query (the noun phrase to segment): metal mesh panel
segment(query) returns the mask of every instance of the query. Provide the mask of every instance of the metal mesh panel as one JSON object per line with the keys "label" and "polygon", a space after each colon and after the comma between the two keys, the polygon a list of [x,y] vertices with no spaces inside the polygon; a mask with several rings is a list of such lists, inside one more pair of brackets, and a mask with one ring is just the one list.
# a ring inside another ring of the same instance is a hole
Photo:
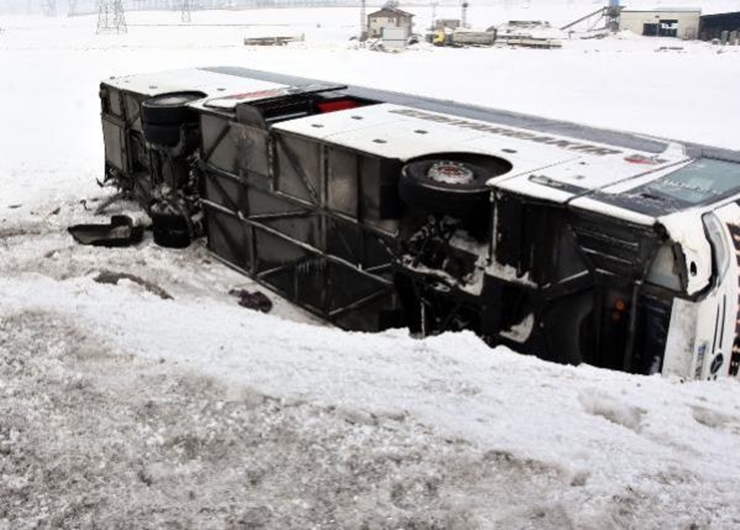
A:
{"label": "metal mesh panel", "polygon": [[305,209],[269,192],[258,190],[250,187],[248,195],[248,210],[251,215],[259,215],[280,214],[293,211],[302,211]]}
{"label": "metal mesh panel", "polygon": [[379,267],[386,265],[390,266],[393,262],[396,243],[394,238],[381,236],[378,234],[366,230],[363,239],[363,260],[362,264],[364,269],[369,269]]}
{"label": "metal mesh panel", "polygon": [[220,210],[204,203],[206,218],[206,227],[209,249],[226,261],[246,271],[251,271],[251,228],[234,215]]}
{"label": "metal mesh panel", "polygon": [[308,255],[308,251],[300,246],[265,230],[255,227],[257,260],[257,272],[260,273],[288,265],[293,265],[302,260]]}
{"label": "metal mesh panel", "polygon": [[291,238],[309,245],[319,250],[324,250],[324,244],[320,224],[321,218],[320,214],[306,212],[297,214],[294,216],[269,219],[260,220],[261,223]]}
{"label": "metal mesh panel", "polygon": [[363,269],[368,269],[391,264],[393,258],[392,253],[394,246],[394,240],[390,237],[384,237],[354,223],[333,218],[327,218],[326,231],[327,253],[338,257]]}
{"label": "metal mesh panel", "polygon": [[[391,280],[396,221],[385,218],[400,213],[388,200],[388,186],[395,186],[395,181],[383,173],[399,168],[384,166],[384,161],[289,134],[277,133],[273,135],[275,159],[272,189],[269,177],[259,175],[266,167],[267,157],[257,161],[268,148],[261,148],[266,137],[261,129],[232,123],[227,134],[223,130],[226,120],[216,120],[210,130],[204,130],[204,147],[212,153],[210,163],[228,166],[223,159],[234,154],[225,147],[214,147],[217,141],[227,142],[230,135],[238,138],[242,145],[236,152],[239,175],[207,175],[205,190],[208,199],[228,209],[242,212],[246,220],[234,223],[219,218],[217,226],[227,231],[235,231],[234,238],[218,232],[208,237],[219,237],[208,245],[230,262],[252,260],[254,267],[252,272],[262,282],[291,301],[349,329],[377,330],[400,322],[397,302]],[[254,256],[239,253],[234,246],[239,241],[253,249]],[[255,155],[255,149],[260,151],[252,161],[246,155]],[[205,215],[212,216],[213,209],[208,208]]]}
{"label": "metal mesh panel", "polygon": [[327,263],[326,258],[317,254],[309,254],[306,258],[297,264],[295,270],[295,276],[296,300],[302,305],[321,313],[325,311],[327,291]]}
{"label": "metal mesh panel", "polygon": [[237,145],[235,141],[229,137],[231,128],[228,119],[214,116],[202,114],[201,117],[201,124],[202,144],[204,156],[207,157],[206,162],[221,170],[234,174],[238,174],[237,153]]}
{"label": "metal mesh panel", "polygon": [[398,314],[394,321],[393,312],[397,307],[392,287],[368,276],[360,274],[357,270],[340,264],[331,263],[329,267],[329,273],[331,289],[329,294],[328,309],[329,318],[339,326],[348,329],[370,331],[376,331],[398,323]]}
{"label": "metal mesh panel", "polygon": [[119,117],[123,117],[123,106],[120,91],[110,88],[108,89],[109,105],[109,109],[111,113]]}
{"label": "metal mesh panel", "polygon": [[231,141],[235,143],[237,156],[236,167],[241,175],[258,175],[267,176],[269,172],[268,137],[268,133],[264,130],[236,123],[231,125],[229,136],[223,141]]}
{"label": "metal mesh panel", "polygon": [[363,222],[374,227],[389,233],[396,233],[399,225],[398,220],[399,206],[397,196],[397,178],[401,171],[400,164],[392,161],[385,161],[378,158],[365,156],[360,158],[361,186],[361,198]]}
{"label": "metal mesh panel", "polygon": [[362,266],[362,232],[360,227],[353,223],[345,222],[335,219],[327,219],[327,253],[359,266]]}
{"label": "metal mesh panel", "polygon": [[103,119],[103,131],[105,150],[105,157],[107,161],[117,169],[125,172],[127,169],[124,164],[123,143],[123,135],[122,128],[118,125],[110,121]]}
{"label": "metal mesh panel", "polygon": [[291,238],[312,246],[323,251],[325,247],[321,224],[321,215],[315,212],[266,192],[250,188],[248,194],[249,212],[250,218]]}
{"label": "metal mesh panel", "polygon": [[140,113],[140,103],[132,94],[124,94],[124,102],[127,119],[131,128],[136,131],[142,133]]}
{"label": "metal mesh panel", "polygon": [[384,285],[376,280],[359,273],[354,269],[341,264],[332,263],[330,266],[330,275],[332,287],[329,303],[329,310],[332,311],[343,308],[363,299],[372,294],[384,289]]}
{"label": "metal mesh panel", "polygon": [[204,191],[203,198],[235,212],[239,211],[243,211],[246,204],[246,196],[247,190],[238,179],[232,176],[227,176],[209,172],[205,172]]}
{"label": "metal mesh panel", "polygon": [[376,299],[372,300],[360,307],[345,312],[333,318],[332,321],[339,327],[344,329],[360,331],[380,331],[388,329],[401,327],[405,325],[394,294],[391,290],[387,290],[384,295]]}
{"label": "metal mesh panel", "polygon": [[322,203],[323,192],[321,178],[322,162],[320,145],[315,142],[289,135],[282,134],[275,136],[276,140],[277,163],[276,188],[281,192],[291,197],[318,205]]}
{"label": "metal mesh panel", "polygon": [[327,152],[328,161],[327,208],[348,215],[354,218],[358,218],[358,156],[346,150],[335,148],[330,148]]}

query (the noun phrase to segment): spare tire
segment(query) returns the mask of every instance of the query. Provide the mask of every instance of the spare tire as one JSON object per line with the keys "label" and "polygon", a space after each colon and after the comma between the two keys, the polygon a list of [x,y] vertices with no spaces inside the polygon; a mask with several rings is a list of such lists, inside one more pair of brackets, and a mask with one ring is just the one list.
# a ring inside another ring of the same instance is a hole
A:
{"label": "spare tire", "polygon": [[399,183],[399,196],[407,204],[430,213],[445,214],[462,218],[470,218],[485,214],[488,210],[490,199],[490,189],[485,183],[493,176],[491,172],[480,166],[469,163],[450,160],[430,159],[410,163],[404,166]]}
{"label": "spare tire", "polygon": [[141,105],[141,119],[144,124],[161,125],[179,125],[183,123],[188,123],[196,121],[197,115],[194,110],[187,106],[191,102],[205,97],[203,93],[197,92],[177,92],[179,93],[162,94],[143,101]]}
{"label": "spare tire", "polygon": [[160,229],[155,227],[153,231],[153,238],[155,243],[160,246],[170,248],[185,248],[189,246],[191,242],[191,237],[188,230],[180,230]]}
{"label": "spare tire", "polygon": [[142,128],[146,142],[156,145],[167,147],[175,147],[179,145],[181,137],[180,126],[178,125],[160,125],[143,123]]}
{"label": "spare tire", "polygon": [[173,213],[158,213],[153,210],[150,214],[152,221],[154,241],[157,245],[172,248],[186,248],[191,242],[191,236],[187,221],[182,215]]}
{"label": "spare tire", "polygon": [[188,230],[189,228],[188,222],[182,214],[178,213],[160,213],[154,210],[150,211],[153,227],[157,229],[168,230]]}

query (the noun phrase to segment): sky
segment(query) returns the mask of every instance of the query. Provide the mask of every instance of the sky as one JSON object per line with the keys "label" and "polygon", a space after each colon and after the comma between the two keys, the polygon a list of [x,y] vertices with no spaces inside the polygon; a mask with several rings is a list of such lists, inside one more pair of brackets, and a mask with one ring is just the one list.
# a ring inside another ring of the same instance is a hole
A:
{"label": "sky", "polygon": [[[565,9],[582,9],[586,12],[608,4],[608,0],[476,0],[470,3],[471,6],[482,5],[495,6],[506,10],[510,9],[527,8],[535,11],[544,7],[549,7],[555,4],[562,4]],[[702,8],[704,12],[717,12],[740,9],[740,1],[736,0],[622,0],[622,5],[632,8],[679,7],[697,7]],[[11,13],[42,13],[50,1],[55,1],[58,15],[65,15],[68,11],[68,6],[72,3],[64,0],[0,0],[0,12]],[[89,12],[95,9],[96,0],[72,0],[76,3],[75,11],[80,12]],[[401,7],[422,6],[431,3],[423,0],[414,0],[406,2],[401,2]],[[124,8],[131,11],[137,3],[137,0],[124,0]],[[446,0],[436,2],[441,5],[456,5],[460,2]],[[203,0],[202,3],[214,2],[228,4],[229,0]],[[383,5],[381,0],[369,1],[368,5]],[[230,0],[237,4],[250,2],[248,0]],[[179,5],[179,0],[171,0],[171,6]],[[191,5],[196,5],[198,0],[191,0]],[[352,2],[352,0],[337,0],[344,2]],[[294,3],[294,0],[282,0]],[[278,5],[281,0],[275,0]]]}

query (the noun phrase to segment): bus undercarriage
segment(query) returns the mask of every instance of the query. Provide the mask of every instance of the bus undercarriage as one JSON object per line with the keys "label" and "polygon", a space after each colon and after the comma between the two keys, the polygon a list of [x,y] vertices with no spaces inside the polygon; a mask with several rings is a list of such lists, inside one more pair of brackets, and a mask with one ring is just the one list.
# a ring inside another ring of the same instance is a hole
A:
{"label": "bus undercarriage", "polygon": [[[403,326],[422,336],[449,331],[472,330],[491,344],[505,344],[515,350],[557,362],[589,364],[644,374],[661,372],[675,294],[692,272],[681,268],[680,250],[660,227],[617,221],[607,215],[573,209],[568,204],[485,186],[486,181],[512,170],[506,157],[470,153],[455,146],[407,160],[291,130],[291,124],[304,118],[340,112],[357,121],[371,118],[362,110],[383,103],[334,85],[310,85],[235,104],[231,109],[203,103],[204,93],[195,90],[154,96],[103,82],[101,89],[103,126],[106,150],[106,179],[137,199],[153,218],[156,241],[169,246],[185,246],[193,238],[206,235],[208,248],[221,260],[298,305],[343,328],[368,332]],[[429,131],[419,128],[412,133],[426,136]]]}

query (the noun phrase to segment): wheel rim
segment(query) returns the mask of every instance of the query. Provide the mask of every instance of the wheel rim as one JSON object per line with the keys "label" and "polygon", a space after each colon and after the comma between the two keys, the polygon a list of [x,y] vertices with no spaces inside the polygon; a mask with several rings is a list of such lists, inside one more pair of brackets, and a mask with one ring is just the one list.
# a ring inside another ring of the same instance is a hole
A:
{"label": "wheel rim", "polygon": [[148,104],[163,107],[179,107],[187,104],[193,101],[206,97],[199,93],[192,93],[186,92],[184,93],[177,93],[163,94],[150,99]]}
{"label": "wheel rim", "polygon": [[181,105],[187,102],[187,100],[181,96],[163,96],[156,101],[161,105],[168,106],[174,106]]}
{"label": "wheel rim", "polygon": [[474,172],[462,163],[451,161],[440,161],[433,164],[429,169],[427,173],[428,178],[436,182],[448,184],[454,184],[463,185],[472,183],[475,179]]}

